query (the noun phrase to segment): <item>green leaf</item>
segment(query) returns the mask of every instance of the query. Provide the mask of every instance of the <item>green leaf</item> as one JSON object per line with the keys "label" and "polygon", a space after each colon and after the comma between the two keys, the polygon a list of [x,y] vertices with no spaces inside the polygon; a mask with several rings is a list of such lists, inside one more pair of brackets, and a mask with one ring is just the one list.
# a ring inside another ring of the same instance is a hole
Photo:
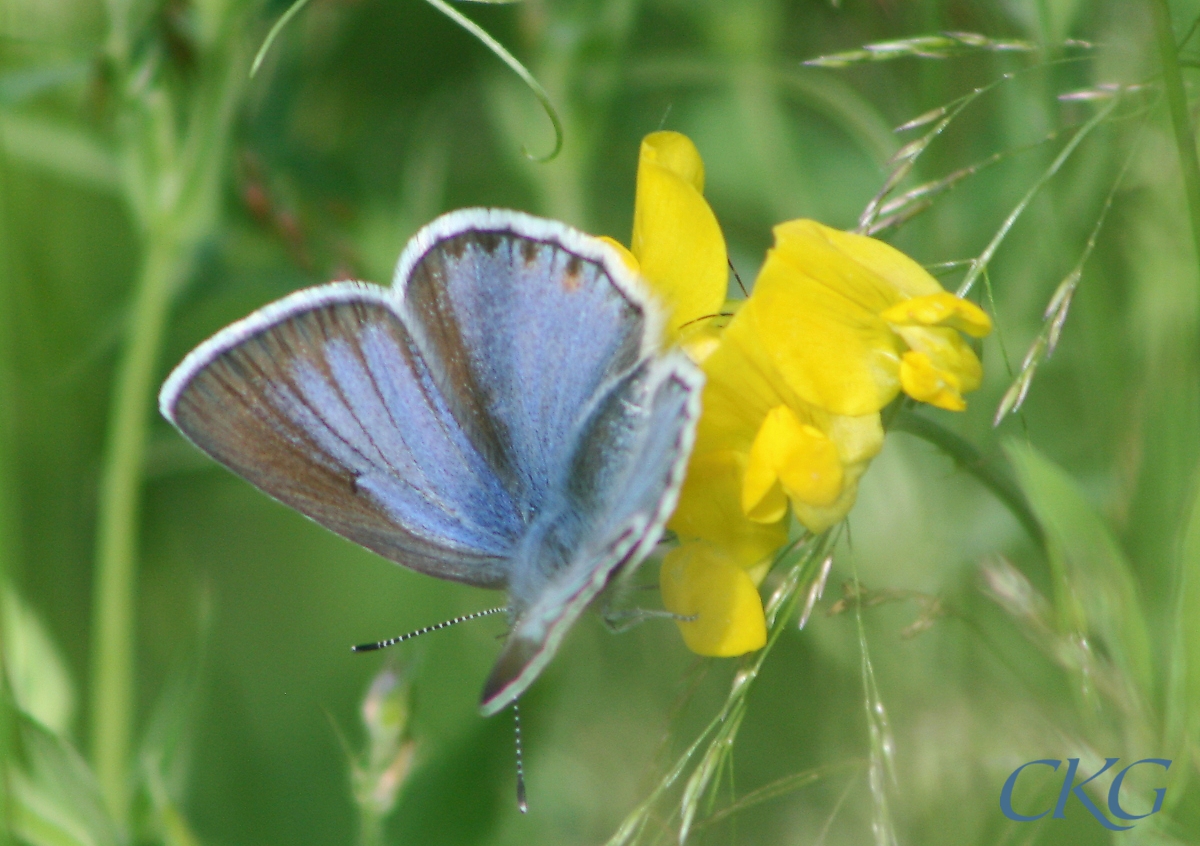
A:
{"label": "green leaf", "polygon": [[164,808],[182,798],[190,762],[200,678],[199,660],[193,659],[185,662],[171,673],[158,696],[149,718],[138,749],[138,761],[152,790],[161,788],[162,796],[151,796],[156,807]]}
{"label": "green leaf", "polygon": [[68,735],[74,720],[77,702],[75,688],[65,663],[37,615],[10,587],[3,591],[3,656],[9,688],[16,706],[57,734]]}
{"label": "green leaf", "polygon": [[95,842],[86,829],[59,803],[34,786],[24,774],[14,769],[9,772],[10,802],[9,817],[13,833],[24,842],[37,846],[94,846]]}
{"label": "green leaf", "polygon": [[11,818],[16,834],[35,846],[57,846],[61,844],[83,844],[87,846],[121,846],[125,841],[106,810],[94,776],[86,763],[70,743],[28,716],[20,715],[19,722],[21,742],[29,769],[25,773],[9,771],[13,788]]}
{"label": "green leaf", "polygon": [[1135,580],[1124,554],[1104,521],[1067,473],[1027,445],[1011,442],[1005,447],[1031,508],[1043,528],[1054,581],[1054,600],[1059,630],[1078,636],[1081,648],[1092,649],[1088,644],[1096,639],[1125,681],[1128,701],[1123,704],[1138,711],[1150,700],[1153,673],[1147,630]]}
{"label": "green leaf", "polygon": [[91,66],[86,62],[73,61],[66,63],[34,66],[10,71],[0,75],[0,106],[11,106],[32,98],[44,92],[65,84],[85,80],[90,72]]}
{"label": "green leaf", "polygon": [[8,156],[26,166],[48,172],[66,181],[75,182],[106,192],[117,192],[120,187],[120,174],[116,157],[96,139],[70,126],[10,112],[0,112],[0,144]]}
{"label": "green leaf", "polygon": [[[1200,700],[1200,614],[1196,613],[1200,606],[1200,466],[1193,477],[1195,494],[1187,521],[1183,528],[1178,553],[1175,589],[1177,602],[1175,611],[1174,632],[1168,675],[1164,748],[1188,750],[1194,761],[1200,762],[1200,712],[1196,709]],[[1171,792],[1178,796],[1182,791],[1180,785]],[[1181,767],[1181,776],[1188,772],[1188,768]]]}

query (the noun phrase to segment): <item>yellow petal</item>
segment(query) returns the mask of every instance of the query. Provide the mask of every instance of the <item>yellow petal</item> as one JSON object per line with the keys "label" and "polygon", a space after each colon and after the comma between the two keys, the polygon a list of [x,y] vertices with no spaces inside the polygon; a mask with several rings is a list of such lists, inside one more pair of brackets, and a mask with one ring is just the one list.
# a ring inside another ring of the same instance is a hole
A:
{"label": "yellow petal", "polygon": [[857,416],[828,415],[825,421],[818,421],[819,426],[837,446],[839,455],[844,466],[849,466],[861,463],[865,465],[881,451],[884,440],[884,432],[879,413]]}
{"label": "yellow petal", "polygon": [[982,366],[969,344],[957,330],[940,327],[906,326],[896,326],[896,330],[912,351],[925,354],[933,368],[952,377],[957,390],[961,393],[967,393],[978,388],[982,380]]}
{"label": "yellow petal", "polygon": [[796,519],[810,531],[814,533],[822,532],[844,519],[853,507],[857,494],[857,480],[866,468],[866,464],[847,468],[847,474],[844,480],[841,493],[835,501],[826,505],[811,505],[798,500],[792,500],[793,512]]}
{"label": "yellow petal", "polygon": [[673,132],[655,132],[643,139],[639,161],[631,250],[639,262],[641,271],[668,309],[668,340],[677,340],[682,329],[694,325],[701,318],[718,313],[726,297],[728,273],[725,242],[716,218],[702,194],[704,174],[702,161],[693,143],[684,135]]}
{"label": "yellow petal", "polygon": [[889,288],[901,297],[914,298],[945,293],[941,286],[932,275],[913,259],[882,241],[871,237],[839,230],[811,221],[806,221],[835,248],[885,282]]}
{"label": "yellow petal", "polygon": [[879,413],[857,417],[831,415],[824,427],[830,438],[837,446],[842,466],[842,482],[840,494],[833,502],[824,505],[791,499],[793,514],[799,522],[812,532],[819,533],[844,519],[856,501],[858,480],[881,449],[884,439],[884,432]]}
{"label": "yellow petal", "polygon": [[804,400],[838,414],[857,416],[877,412],[899,392],[898,369],[903,344],[879,314],[899,298],[887,281],[837,248],[826,236],[827,228],[803,219],[775,226],[775,247],[770,250],[743,313],[749,313],[759,342],[770,351],[772,365],[789,388]]}
{"label": "yellow petal", "polygon": [[671,612],[696,619],[677,622],[686,646],[699,655],[722,657],[736,656],[762,648],[766,642],[766,626],[762,603],[754,583],[746,572],[716,546],[702,542],[686,543],[666,555],[660,573],[660,582],[664,607]]}
{"label": "yellow petal", "polygon": [[783,517],[785,497],[815,506],[828,506],[841,495],[843,471],[836,446],[833,441],[818,429],[801,421],[792,409],[781,405],[771,410],[765,418],[751,449],[742,488],[742,508],[750,519],[762,522],[773,522]]}
{"label": "yellow petal", "polygon": [[903,300],[881,313],[884,320],[894,325],[933,326],[952,328],[976,338],[981,338],[990,333],[993,326],[989,317],[978,305],[943,291],[939,293]]}
{"label": "yellow petal", "polygon": [[620,258],[627,268],[635,273],[640,273],[640,265],[636,257],[622,244],[616,240],[608,236],[598,236],[599,240],[607,244],[615,250]]}
{"label": "yellow petal", "polygon": [[787,527],[784,521],[768,524],[753,522],[744,516],[740,504],[744,457],[730,451],[693,453],[677,507],[667,526],[683,540],[706,540],[723,549],[739,567],[753,567],[770,558],[787,540]]}
{"label": "yellow petal", "polygon": [[901,366],[901,379],[905,392],[914,399],[945,409],[955,411],[965,410],[966,404],[962,397],[959,382],[953,373],[935,367],[928,356],[924,352],[911,351],[904,354]]}
{"label": "yellow petal", "polygon": [[706,378],[702,399],[702,413],[697,432],[696,452],[729,450],[747,455],[763,419],[769,410],[783,401],[779,391],[787,389],[766,359],[766,353],[757,347],[747,313],[743,308],[721,333],[716,345],[703,360],[702,365]]}
{"label": "yellow petal", "polygon": [[724,331],[746,300],[727,300],[723,305],[720,312],[711,317],[702,317],[691,326],[681,327],[681,340],[680,345],[694,363],[703,364],[712,353],[716,351]]}
{"label": "yellow petal", "polygon": [[639,153],[639,167],[643,164],[652,164],[657,165],[673,173],[690,185],[698,192],[702,193],[704,189],[705,177],[703,161],[693,142],[684,134],[672,131],[658,131],[644,136]]}

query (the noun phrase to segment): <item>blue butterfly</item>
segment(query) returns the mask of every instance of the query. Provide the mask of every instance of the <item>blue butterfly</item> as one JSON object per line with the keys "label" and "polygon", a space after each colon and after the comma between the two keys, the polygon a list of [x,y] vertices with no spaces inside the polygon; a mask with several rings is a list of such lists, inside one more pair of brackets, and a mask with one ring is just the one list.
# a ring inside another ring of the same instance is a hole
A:
{"label": "blue butterfly", "polygon": [[422,229],[402,252],[391,289],[358,282],[339,282],[302,290],[256,311],[198,346],[170,375],[160,392],[160,412],[198,447],[258,488],[342,536],[420,573],[507,592],[511,629],[482,694],[481,711],[491,715],[517,699],[549,661],[572,623],[618,572],[630,572],[656,544],[675,505],[694,437],[703,375],[680,351],[661,351],[663,316],[642,283],[609,246],[562,224],[506,210],[468,209],[447,214]]}

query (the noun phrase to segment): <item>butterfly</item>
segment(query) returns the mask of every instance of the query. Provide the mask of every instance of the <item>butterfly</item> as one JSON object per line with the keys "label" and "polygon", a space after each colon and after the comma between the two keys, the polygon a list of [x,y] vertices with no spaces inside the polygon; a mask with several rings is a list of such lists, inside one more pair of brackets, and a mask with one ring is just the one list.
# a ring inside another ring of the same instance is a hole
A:
{"label": "butterfly", "polygon": [[482,693],[481,711],[491,715],[517,699],[550,660],[570,626],[618,573],[631,572],[658,542],[678,498],[698,419],[702,374],[681,351],[662,349],[664,316],[642,280],[603,242],[556,222],[504,209],[464,209],[440,217],[417,232],[401,254],[391,288],[359,282],[337,282],[298,291],[225,328],[190,352],[160,389],[160,411],[195,445],[239,476],[330,530],[414,571],[467,584],[507,591],[510,629]]}

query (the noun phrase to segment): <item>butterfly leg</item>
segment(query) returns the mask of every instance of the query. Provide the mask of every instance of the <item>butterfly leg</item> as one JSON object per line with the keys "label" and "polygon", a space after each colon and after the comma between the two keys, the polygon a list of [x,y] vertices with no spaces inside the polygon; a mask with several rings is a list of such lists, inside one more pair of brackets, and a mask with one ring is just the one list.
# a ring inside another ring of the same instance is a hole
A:
{"label": "butterfly leg", "polygon": [[614,633],[623,633],[648,620],[655,619],[669,619],[682,622],[689,622],[696,619],[696,615],[682,615],[661,609],[631,608],[618,609],[609,607],[600,609],[601,619],[609,630]]}

